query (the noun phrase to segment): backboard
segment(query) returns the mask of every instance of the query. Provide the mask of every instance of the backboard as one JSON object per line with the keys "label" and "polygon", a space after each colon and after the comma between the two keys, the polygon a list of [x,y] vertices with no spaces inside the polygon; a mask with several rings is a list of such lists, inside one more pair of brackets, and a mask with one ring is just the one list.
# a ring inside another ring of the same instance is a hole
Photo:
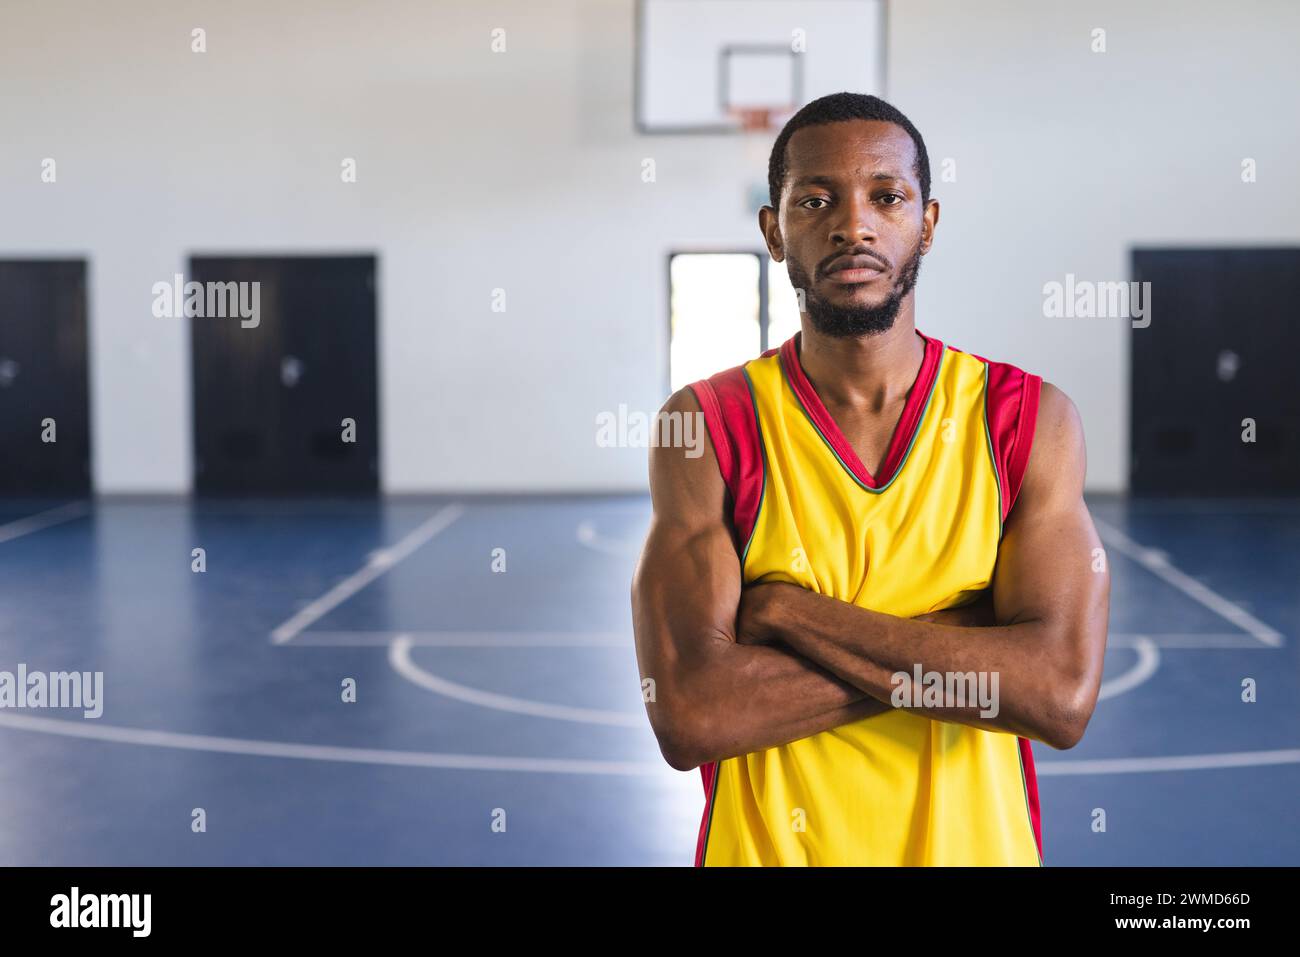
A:
{"label": "backboard", "polygon": [[830,93],[846,91],[884,95],[885,0],[638,0],[635,81],[635,127],[642,133],[726,133],[775,129],[810,100]]}

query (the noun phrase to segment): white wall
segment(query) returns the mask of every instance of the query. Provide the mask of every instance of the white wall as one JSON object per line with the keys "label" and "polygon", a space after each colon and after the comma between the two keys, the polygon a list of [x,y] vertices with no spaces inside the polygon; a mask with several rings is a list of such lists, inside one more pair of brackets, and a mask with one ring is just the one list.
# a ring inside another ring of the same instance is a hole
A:
{"label": "white wall", "polygon": [[[769,138],[641,137],[632,132],[632,0],[252,3],[4,1],[0,27],[0,255],[85,254],[91,261],[92,404],[96,484],[101,492],[187,491],[190,480],[188,337],[182,322],[152,318],[150,286],[182,270],[191,251],[375,251],[380,258],[382,471],[388,491],[641,489],[645,482],[645,451],[596,447],[595,414],[619,406],[656,410],[666,383],[665,253],[694,246],[761,246],[755,220],[744,205],[746,187],[765,180]],[[978,354],[1017,362],[1057,383],[1077,400],[1088,431],[1092,487],[1121,487],[1125,470],[1127,354],[1122,321],[1042,319],[1041,285],[1068,272],[1095,280],[1125,279],[1131,243],[1291,243],[1297,240],[1296,126],[1288,99],[1300,76],[1288,44],[1300,31],[1300,10],[1285,3],[1199,3],[1067,5],[912,1],[889,4],[888,94],[926,134],[933,161],[957,159],[958,181],[934,186],[944,206],[937,247],[924,266],[918,302],[920,327]],[[1109,53],[1088,53],[1090,29],[1107,27]],[[1257,158],[1260,182],[1240,184],[1239,161]],[[58,184],[40,183],[41,158],[58,160]],[[207,29],[208,53],[190,53],[190,29]],[[340,182],[342,158],[357,158],[359,183]],[[491,29],[505,27],[509,53],[490,53]],[[491,311],[492,288],[507,289],[508,312]],[[643,158],[656,159],[657,182],[641,182]]]}
{"label": "white wall", "polygon": [[[922,268],[917,319],[947,341],[987,356],[1016,362],[1054,382],[1075,400],[1084,420],[1089,456],[1089,487],[1110,490],[1128,484],[1128,336],[1143,334],[1120,319],[1044,319],[1042,286],[1072,273],[1081,280],[1128,280],[1128,250],[1135,245],[1293,245],[1300,241],[1300,180],[1294,175],[1300,144],[1294,95],[1300,84],[1295,38],[1300,35],[1300,5],[1282,0],[1225,4],[1205,0],[971,3],[928,1],[890,4],[890,95],[922,131],[935,168],[948,156],[957,160],[957,181],[933,187],[942,205],[937,247]],[[1241,161],[1248,156],[1258,161],[1258,182],[1242,184]],[[1092,29],[1106,29],[1107,53],[1090,52]],[[1151,322],[1174,321],[1155,300]]]}

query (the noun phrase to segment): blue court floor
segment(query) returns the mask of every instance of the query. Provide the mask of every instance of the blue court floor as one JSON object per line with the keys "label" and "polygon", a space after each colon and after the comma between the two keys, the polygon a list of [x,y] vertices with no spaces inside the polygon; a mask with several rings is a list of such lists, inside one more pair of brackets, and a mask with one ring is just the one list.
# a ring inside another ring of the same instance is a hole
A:
{"label": "blue court floor", "polygon": [[[645,717],[631,636],[629,587],[650,507],[642,497],[393,500],[381,502],[0,502],[0,670],[104,672],[103,715],[44,709],[0,709],[0,865],[295,864],[690,865],[703,799],[699,772],[677,773],[663,763]],[[1130,501],[1098,497],[1091,504],[1113,568],[1112,616],[1103,698],[1081,745],[1064,753],[1036,744],[1047,865],[1300,865],[1300,502]],[[194,548],[205,550],[206,572],[191,571]],[[1255,704],[1241,701],[1247,678],[1258,686]],[[195,808],[204,809],[206,831],[191,830]],[[356,703],[341,700],[346,679],[355,681]]]}

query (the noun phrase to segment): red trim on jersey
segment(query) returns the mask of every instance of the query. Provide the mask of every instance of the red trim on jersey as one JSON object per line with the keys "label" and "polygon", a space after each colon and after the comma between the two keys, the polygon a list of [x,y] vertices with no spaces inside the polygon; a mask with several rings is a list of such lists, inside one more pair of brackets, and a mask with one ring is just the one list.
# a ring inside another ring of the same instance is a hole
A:
{"label": "red trim on jersey", "polygon": [[1018,738],[1024,773],[1027,801],[1029,808],[1032,825],[1040,859],[1042,858],[1042,844],[1039,796],[1034,761],[1030,741],[1024,737]]}
{"label": "red trim on jersey", "polygon": [[[764,479],[762,447],[754,403],[742,364],[689,385],[699,402],[731,502],[732,522],[735,531],[737,553],[742,555],[752,535],[762,497]],[[697,839],[695,866],[703,866],[719,762],[711,762],[700,767],[705,795],[705,803]],[[761,357],[773,356],[777,350],[769,349]]]}
{"label": "red trim on jersey", "polygon": [[924,352],[921,367],[906,400],[902,413],[893,433],[882,466],[879,481],[867,470],[829,413],[803,369],[799,360],[799,341],[802,335],[798,332],[781,346],[780,355],[788,380],[810,418],[837,455],[861,483],[871,488],[881,488],[892,479],[912,442],[922,413],[931,390],[944,348],[942,342],[917,332],[924,342]]}
{"label": "red trim on jersey", "polygon": [[701,766],[700,770],[702,775],[705,795],[705,802],[704,811],[699,829],[695,859],[695,866],[703,867],[706,842],[714,795],[714,786],[716,782],[717,762],[711,762]]}
{"label": "red trim on jersey", "polygon": [[[986,413],[1002,496],[1002,517],[1005,521],[1020,490],[1032,445],[1036,422],[1042,378],[1005,363],[995,362],[973,353],[967,353],[986,364],[988,371],[988,387]],[[1018,741],[1024,776],[1027,803],[1040,860],[1042,856],[1042,843],[1040,802],[1034,760],[1029,739],[1020,737]]]}
{"label": "red trim on jersey", "polygon": [[690,386],[700,403],[722,476],[732,501],[732,517],[738,554],[742,553],[753,532],[763,491],[764,467],[761,442],[754,403],[742,365],[694,383]]}
{"label": "red trim on jersey", "polygon": [[1042,378],[1009,364],[984,360],[988,370],[988,384],[986,414],[1002,496],[1002,519],[1006,520],[1020,490],[1033,441]]}

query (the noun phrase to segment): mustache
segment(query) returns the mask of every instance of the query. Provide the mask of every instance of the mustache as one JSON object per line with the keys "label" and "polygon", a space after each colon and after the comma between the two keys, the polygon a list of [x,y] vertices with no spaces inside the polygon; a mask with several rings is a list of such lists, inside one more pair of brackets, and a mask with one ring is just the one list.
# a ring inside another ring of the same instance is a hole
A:
{"label": "mustache", "polygon": [[852,256],[864,256],[873,259],[882,265],[885,270],[893,270],[893,264],[873,249],[867,247],[859,246],[845,250],[841,250],[817,266],[817,274],[823,276],[827,274],[827,270],[837,261]]}

